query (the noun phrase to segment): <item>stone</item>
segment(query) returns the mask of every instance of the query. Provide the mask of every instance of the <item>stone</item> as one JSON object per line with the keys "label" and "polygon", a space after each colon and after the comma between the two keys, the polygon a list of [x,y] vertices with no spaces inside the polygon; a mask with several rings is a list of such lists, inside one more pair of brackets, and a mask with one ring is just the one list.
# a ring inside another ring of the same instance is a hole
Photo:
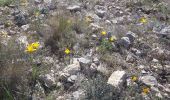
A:
{"label": "stone", "polygon": [[78,58],[78,60],[80,63],[87,64],[88,64],[92,61],[86,58],[80,57],[82,58]]}
{"label": "stone", "polygon": [[128,54],[126,58],[126,61],[129,63],[134,63],[136,60],[135,56],[131,55],[133,54]]}
{"label": "stone", "polygon": [[118,89],[122,88],[123,84],[125,81],[126,76],[126,72],[125,71],[121,71],[117,70],[119,71],[114,71],[109,78],[107,82],[109,84],[116,88],[120,88]]}
{"label": "stone", "polygon": [[21,28],[25,31],[27,31],[29,28],[30,27],[28,23],[27,25],[22,25]]}
{"label": "stone", "polygon": [[71,11],[78,12],[76,11],[81,11],[81,7],[78,5],[71,5],[73,6],[68,6],[67,9]]}
{"label": "stone", "polygon": [[131,50],[135,55],[140,57],[143,56],[143,53],[139,50],[135,48],[132,48]]}
{"label": "stone", "polygon": [[118,44],[126,48],[129,48],[131,44],[130,39],[127,37],[122,37],[118,42]]}
{"label": "stone", "polygon": [[103,6],[96,5],[94,8],[95,8],[95,13],[101,18],[103,18],[105,16],[106,12],[106,8]]}
{"label": "stone", "polygon": [[170,26],[168,26],[164,28],[160,31],[160,35],[162,35],[164,37],[170,38]]}
{"label": "stone", "polygon": [[70,78],[69,76],[67,80],[70,82],[74,83],[77,79],[77,75],[71,75]]}
{"label": "stone", "polygon": [[43,0],[35,0],[35,2],[34,0],[35,4],[39,4],[42,3]]}
{"label": "stone", "polygon": [[46,87],[50,88],[56,85],[55,78],[53,73],[48,73],[50,74],[40,75],[40,79],[44,84]]}
{"label": "stone", "polygon": [[154,76],[148,75],[144,76],[142,76],[140,77],[140,81],[145,84],[151,86],[157,86],[158,84],[157,80]]}
{"label": "stone", "polygon": [[103,18],[105,15],[106,11],[100,10],[96,10],[96,14],[101,18]]}
{"label": "stone", "polygon": [[18,40],[17,40],[19,44],[24,44],[22,45],[27,46],[29,44],[27,38],[27,36],[22,36],[18,37]]}
{"label": "stone", "polygon": [[131,42],[132,43],[133,43],[136,37],[135,33],[134,33],[130,31],[126,33],[126,35],[129,39]]}
{"label": "stone", "polygon": [[80,100],[80,99],[85,97],[85,93],[82,89],[78,89],[78,90],[72,93],[72,97],[74,97],[71,99],[76,100]]}
{"label": "stone", "polygon": [[25,25],[28,23],[27,19],[27,15],[26,15],[21,12],[20,13],[14,16],[14,19],[16,23],[16,25],[20,27],[20,26]]}
{"label": "stone", "polygon": [[100,26],[95,23],[92,23],[88,26],[93,30],[91,31],[95,32],[99,31],[103,29],[104,28]]}
{"label": "stone", "polygon": [[75,63],[74,63],[70,65],[66,66],[67,67],[63,69],[62,73],[64,74],[73,75],[77,74],[80,70],[80,64],[81,63],[77,62]]}
{"label": "stone", "polygon": [[97,67],[97,71],[100,72],[105,75],[109,75],[109,71],[106,66],[105,66],[102,64],[101,64]]}

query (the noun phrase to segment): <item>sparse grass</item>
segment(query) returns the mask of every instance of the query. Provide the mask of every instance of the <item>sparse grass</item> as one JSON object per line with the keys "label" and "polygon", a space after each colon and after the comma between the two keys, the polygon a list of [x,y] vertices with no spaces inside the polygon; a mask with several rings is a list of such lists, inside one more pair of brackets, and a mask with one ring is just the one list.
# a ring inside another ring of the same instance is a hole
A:
{"label": "sparse grass", "polygon": [[84,82],[83,89],[85,89],[85,95],[86,93],[85,99],[82,100],[111,100],[115,99],[114,96],[114,92],[116,92],[113,87],[106,83],[107,81],[105,80],[108,80],[104,77],[100,75],[96,75],[98,76],[92,78],[92,79],[89,80]]}
{"label": "sparse grass", "polygon": [[14,0],[0,0],[0,6],[7,6],[11,4]]}
{"label": "sparse grass", "polygon": [[[64,55],[64,50],[67,48],[69,48],[71,52],[70,54],[72,55],[73,54],[76,52],[77,55],[79,51],[73,51],[73,47],[76,43],[84,45],[84,46],[89,44],[86,40],[85,38],[79,38],[81,34],[86,34],[87,28],[87,26],[84,20],[78,19],[78,18],[74,16],[69,13],[65,12],[65,14],[63,14],[59,13],[58,15],[51,18],[49,18],[48,23],[50,25],[51,31],[51,35],[46,41],[46,46],[49,46],[51,48],[51,52],[57,55],[59,55],[60,59],[61,57],[62,59],[65,54]],[[80,49],[82,48],[81,46]]]}
{"label": "sparse grass", "polygon": [[[0,55],[0,94],[1,92],[0,96],[1,100],[3,98],[5,99],[6,97],[6,95],[9,100],[13,100],[14,98],[15,96],[15,99],[19,98],[23,98],[23,99],[27,97],[28,96],[27,93],[29,93],[28,90],[28,81],[26,77],[27,77],[27,72],[29,69],[29,63],[24,61],[26,60],[23,58],[27,56],[24,56],[24,52],[21,50],[19,45],[15,44],[15,43],[12,39],[7,46],[1,44]],[[13,99],[12,98],[13,96]]]}
{"label": "sparse grass", "polygon": [[27,100],[30,95],[30,92],[33,91],[31,87],[33,87],[36,83],[40,73],[45,73],[48,69],[49,67],[47,68],[45,64],[42,63],[41,65],[43,66],[42,68],[36,65],[38,64],[32,60],[34,59],[35,60],[39,58],[40,59],[38,56],[39,53],[43,53],[42,52],[38,52],[34,54],[28,54],[25,52],[25,48],[24,48],[14,40],[17,39],[13,37],[13,39],[9,40],[7,44],[9,45],[3,45],[1,42],[0,47],[0,94],[0,98],[4,100],[20,100],[22,97],[22,100]]}

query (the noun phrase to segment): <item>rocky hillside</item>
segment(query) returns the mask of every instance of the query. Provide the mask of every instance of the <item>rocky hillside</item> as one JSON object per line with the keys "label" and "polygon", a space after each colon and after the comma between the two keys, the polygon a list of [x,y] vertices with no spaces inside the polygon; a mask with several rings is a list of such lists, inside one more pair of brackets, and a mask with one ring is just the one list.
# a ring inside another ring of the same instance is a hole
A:
{"label": "rocky hillside", "polygon": [[170,0],[0,0],[0,100],[170,100]]}

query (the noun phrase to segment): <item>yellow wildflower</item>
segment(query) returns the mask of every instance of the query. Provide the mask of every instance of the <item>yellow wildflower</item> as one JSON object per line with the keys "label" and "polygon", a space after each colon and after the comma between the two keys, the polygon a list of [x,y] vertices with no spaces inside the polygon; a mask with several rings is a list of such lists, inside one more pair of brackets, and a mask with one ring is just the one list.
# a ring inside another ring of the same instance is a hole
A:
{"label": "yellow wildflower", "polygon": [[144,87],[142,90],[142,93],[146,95],[147,94],[151,91],[150,90],[148,87]]}
{"label": "yellow wildflower", "polygon": [[139,19],[140,23],[144,23],[142,24],[147,23],[147,19],[145,17],[142,17]]}
{"label": "yellow wildflower", "polygon": [[68,48],[66,49],[65,50],[65,54],[70,54],[70,50]]}
{"label": "yellow wildflower", "polygon": [[107,34],[106,31],[102,31],[101,33],[102,35],[106,35]]}
{"label": "yellow wildflower", "polygon": [[32,43],[27,46],[25,51],[28,53],[32,53],[36,51],[39,47],[40,46],[39,42],[36,42]]}
{"label": "yellow wildflower", "polygon": [[30,45],[35,49],[38,49],[40,45],[39,42],[35,42]]}
{"label": "yellow wildflower", "polygon": [[113,42],[117,40],[116,36],[111,36],[109,39],[110,42]]}
{"label": "yellow wildflower", "polygon": [[131,79],[131,80],[135,82],[135,80],[136,82],[138,78],[136,76],[132,76]]}

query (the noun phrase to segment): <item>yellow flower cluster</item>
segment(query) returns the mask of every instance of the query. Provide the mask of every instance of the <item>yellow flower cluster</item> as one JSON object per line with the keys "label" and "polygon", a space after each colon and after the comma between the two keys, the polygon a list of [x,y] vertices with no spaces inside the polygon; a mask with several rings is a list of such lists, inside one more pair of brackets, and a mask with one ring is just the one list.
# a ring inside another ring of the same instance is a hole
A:
{"label": "yellow flower cluster", "polygon": [[64,54],[70,54],[70,51],[67,47],[64,52],[66,53]]}
{"label": "yellow flower cluster", "polygon": [[37,49],[38,49],[40,45],[39,42],[36,42],[32,43],[27,46],[25,51],[28,53],[35,53],[33,52],[37,51]]}
{"label": "yellow flower cluster", "polygon": [[139,20],[139,22],[144,24],[147,23],[147,18],[143,17],[142,16]]}
{"label": "yellow flower cluster", "polygon": [[108,33],[106,31],[102,31],[101,34],[102,35],[104,36]]}
{"label": "yellow flower cluster", "polygon": [[116,36],[111,36],[109,39],[110,42],[113,42],[117,40]]}
{"label": "yellow flower cluster", "polygon": [[131,80],[135,82],[136,81],[138,80],[137,76],[133,76],[132,75]]}
{"label": "yellow flower cluster", "polygon": [[142,93],[146,95],[147,94],[150,92],[150,88],[146,87],[145,86],[142,90]]}

